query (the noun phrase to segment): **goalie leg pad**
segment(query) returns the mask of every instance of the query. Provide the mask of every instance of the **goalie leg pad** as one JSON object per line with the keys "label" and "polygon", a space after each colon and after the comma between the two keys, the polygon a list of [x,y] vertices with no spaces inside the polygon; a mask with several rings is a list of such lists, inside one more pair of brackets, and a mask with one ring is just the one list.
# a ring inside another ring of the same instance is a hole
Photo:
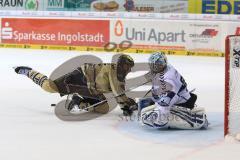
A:
{"label": "goalie leg pad", "polygon": [[204,128],[205,130],[208,126],[208,123],[204,109],[202,108],[191,110],[181,107],[174,107],[176,106],[172,107],[170,113],[171,111],[172,118],[170,118],[169,125],[170,128],[185,129],[199,129]]}
{"label": "goalie leg pad", "polygon": [[168,126],[168,116],[167,116],[163,114],[161,114],[161,110],[157,107],[154,105],[150,105],[152,106],[149,106],[145,108],[141,111],[141,121],[142,125],[147,125],[154,128],[167,128]]}
{"label": "goalie leg pad", "polygon": [[184,107],[172,107],[170,111],[170,114],[162,114],[160,109],[154,105],[144,108],[141,112],[141,116],[140,118],[142,125],[147,125],[156,128],[164,128],[185,129],[205,129],[208,127],[208,123],[204,109],[205,108],[197,108],[193,110],[188,109]]}

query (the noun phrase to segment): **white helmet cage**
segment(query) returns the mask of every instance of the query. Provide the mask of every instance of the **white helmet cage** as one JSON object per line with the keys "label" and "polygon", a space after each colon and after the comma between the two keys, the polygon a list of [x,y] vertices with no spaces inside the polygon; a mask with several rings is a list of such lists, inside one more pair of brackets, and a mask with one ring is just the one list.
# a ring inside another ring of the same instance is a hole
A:
{"label": "white helmet cage", "polygon": [[149,58],[149,66],[151,71],[157,73],[162,71],[162,67],[159,66],[163,66],[164,69],[167,65],[167,57],[166,57],[164,52],[156,52],[152,54]]}

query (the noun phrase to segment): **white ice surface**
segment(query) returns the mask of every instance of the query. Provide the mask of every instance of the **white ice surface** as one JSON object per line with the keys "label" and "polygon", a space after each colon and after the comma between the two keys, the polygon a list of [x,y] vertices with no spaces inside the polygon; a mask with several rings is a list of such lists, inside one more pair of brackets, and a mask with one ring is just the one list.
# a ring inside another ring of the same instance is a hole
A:
{"label": "white ice surface", "polygon": [[[94,120],[82,122],[66,122],[59,119],[55,116],[54,111],[50,104],[59,102],[62,99],[56,94],[50,94],[43,91],[35,84],[25,77],[14,73],[12,67],[20,65],[30,66],[36,70],[48,75],[59,65],[73,57],[84,54],[91,54],[82,52],[10,49],[0,49],[0,103],[0,160],[73,160],[77,159],[84,160],[111,160],[125,159],[148,160],[153,159],[176,160],[219,160],[234,159],[238,160],[240,156],[240,144],[225,142],[223,136],[224,85],[224,58],[198,57],[174,56],[168,56],[169,62],[179,70],[185,78],[188,83],[189,88],[197,88],[196,92],[198,96],[197,104],[202,107],[205,107],[211,124],[209,130],[193,131],[168,130],[162,131],[139,127],[135,122],[122,120],[119,116],[121,112],[120,109],[116,109],[112,112],[106,115]],[[110,62],[112,53],[99,53],[94,55],[102,58],[104,62]],[[145,55],[131,54],[137,62],[146,62],[149,55]]]}

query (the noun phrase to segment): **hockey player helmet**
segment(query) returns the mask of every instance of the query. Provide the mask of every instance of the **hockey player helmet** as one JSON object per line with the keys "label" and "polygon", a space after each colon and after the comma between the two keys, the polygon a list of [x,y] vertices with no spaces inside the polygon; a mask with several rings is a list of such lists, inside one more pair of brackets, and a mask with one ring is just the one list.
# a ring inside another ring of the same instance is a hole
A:
{"label": "hockey player helmet", "polygon": [[119,56],[117,63],[118,65],[122,66],[123,64],[127,64],[131,66],[132,68],[134,65],[134,61],[132,57],[128,55],[122,54],[123,55]]}
{"label": "hockey player helmet", "polygon": [[130,71],[131,73],[131,69],[134,65],[134,61],[132,57],[128,55],[123,54],[118,57],[117,66],[117,77],[119,81],[124,81],[126,76]]}
{"label": "hockey player helmet", "polygon": [[164,71],[165,67],[166,69],[167,63],[167,57],[166,57],[164,52],[156,52],[152,54],[149,58],[149,66],[151,71],[155,73],[158,73]]}

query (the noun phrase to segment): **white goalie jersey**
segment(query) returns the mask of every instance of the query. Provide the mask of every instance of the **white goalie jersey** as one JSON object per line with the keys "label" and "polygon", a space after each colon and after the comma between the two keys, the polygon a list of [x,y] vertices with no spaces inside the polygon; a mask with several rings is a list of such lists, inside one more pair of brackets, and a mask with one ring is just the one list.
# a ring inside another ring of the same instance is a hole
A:
{"label": "white goalie jersey", "polygon": [[190,94],[187,89],[187,85],[184,79],[174,67],[170,65],[167,65],[167,68],[166,68],[164,73],[157,73],[154,77],[152,81],[152,91],[153,95],[161,96],[167,93],[172,92],[172,100],[174,100],[173,104],[183,103],[187,101],[190,97]]}

